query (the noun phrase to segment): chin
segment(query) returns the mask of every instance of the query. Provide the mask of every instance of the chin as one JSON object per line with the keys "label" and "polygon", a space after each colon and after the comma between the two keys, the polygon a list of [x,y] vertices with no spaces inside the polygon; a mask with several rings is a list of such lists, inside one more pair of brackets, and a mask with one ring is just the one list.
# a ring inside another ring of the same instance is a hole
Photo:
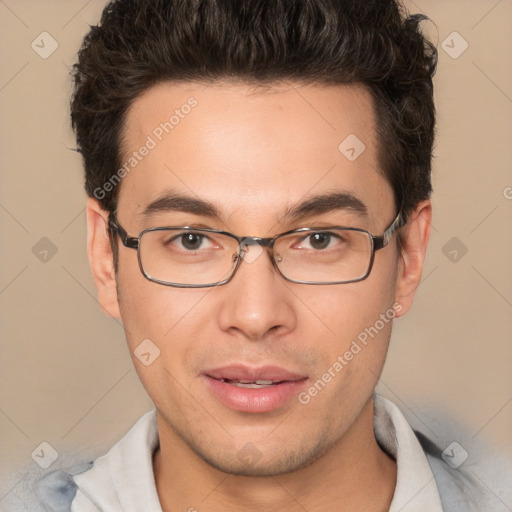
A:
{"label": "chin", "polygon": [[205,462],[212,467],[224,473],[237,476],[262,477],[278,476],[294,472],[312,464],[330,449],[334,441],[331,442],[324,437],[309,443],[302,442],[293,447],[279,447],[271,445],[260,449],[257,445],[250,442],[245,443],[241,448],[234,452],[231,447],[223,450],[217,449],[214,453],[209,449],[204,449],[194,443],[187,443],[192,450]]}

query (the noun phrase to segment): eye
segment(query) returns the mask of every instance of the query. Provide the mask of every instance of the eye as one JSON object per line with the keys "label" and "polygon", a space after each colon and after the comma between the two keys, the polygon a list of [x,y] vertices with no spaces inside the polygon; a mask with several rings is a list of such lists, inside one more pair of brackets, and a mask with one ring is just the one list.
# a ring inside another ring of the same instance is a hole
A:
{"label": "eye", "polygon": [[167,243],[167,245],[175,244],[180,249],[184,249],[187,251],[196,251],[205,249],[210,248],[212,244],[207,235],[195,232],[183,232],[179,234],[172,237]]}
{"label": "eye", "polygon": [[319,251],[327,249],[332,248],[342,242],[342,238],[334,233],[330,232],[316,232],[308,235],[304,237],[300,243],[298,248],[308,249],[319,250]]}
{"label": "eye", "polygon": [[206,236],[195,233],[187,233],[182,235],[180,240],[182,244],[186,249],[191,250],[196,250],[200,249],[202,244]]}

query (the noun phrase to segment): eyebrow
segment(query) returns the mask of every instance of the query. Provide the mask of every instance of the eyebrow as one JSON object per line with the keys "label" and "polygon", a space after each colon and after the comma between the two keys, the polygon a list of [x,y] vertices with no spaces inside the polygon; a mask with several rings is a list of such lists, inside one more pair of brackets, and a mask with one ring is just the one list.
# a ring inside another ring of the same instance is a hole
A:
{"label": "eyebrow", "polygon": [[349,192],[336,192],[326,193],[310,197],[304,201],[287,208],[282,219],[289,222],[296,222],[310,216],[323,214],[341,210],[351,212],[364,219],[368,218],[368,209],[364,202]]}
{"label": "eyebrow", "polygon": [[[364,219],[368,217],[368,209],[364,202],[351,193],[335,191],[309,197],[303,201],[287,207],[281,219],[285,222],[296,222],[307,217],[338,211],[347,211],[355,214]],[[181,194],[174,191],[169,191],[152,201],[142,212],[143,218],[149,218],[159,213],[176,212],[182,212],[207,217],[221,219],[223,214],[214,204],[205,200]]]}
{"label": "eyebrow", "polygon": [[171,212],[175,211],[189,213],[201,216],[216,218],[220,219],[221,214],[217,207],[208,201],[180,194],[174,191],[170,191],[153,200],[142,212],[142,217],[149,218],[159,213]]}

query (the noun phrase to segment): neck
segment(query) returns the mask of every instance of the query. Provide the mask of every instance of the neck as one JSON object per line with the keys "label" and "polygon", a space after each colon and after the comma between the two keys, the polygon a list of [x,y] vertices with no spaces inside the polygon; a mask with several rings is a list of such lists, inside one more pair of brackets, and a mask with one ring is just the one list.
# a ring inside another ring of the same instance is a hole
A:
{"label": "neck", "polygon": [[288,512],[311,511],[326,511],[377,512],[389,510],[396,483],[396,462],[380,449],[375,439],[373,431],[373,402],[370,400],[344,436],[327,452],[310,465],[290,473],[274,476],[242,476],[225,473],[214,468],[192,451],[166,424],[164,419],[158,413],[158,428],[160,436],[160,448],[154,453],[153,462],[157,490],[163,511],[172,512],[176,510],[207,512],[231,510],[243,510],[249,512],[264,510],[279,510]]}

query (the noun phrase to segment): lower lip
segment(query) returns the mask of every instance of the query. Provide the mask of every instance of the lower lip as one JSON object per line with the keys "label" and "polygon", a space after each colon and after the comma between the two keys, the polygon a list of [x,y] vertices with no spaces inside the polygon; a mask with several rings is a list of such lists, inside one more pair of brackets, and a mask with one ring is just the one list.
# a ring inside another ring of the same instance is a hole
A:
{"label": "lower lip", "polygon": [[295,381],[287,381],[266,387],[259,388],[246,388],[238,387],[232,384],[218,380],[208,376],[204,376],[207,384],[211,392],[226,406],[234,410],[252,413],[260,413],[272,411],[281,407],[291,399],[297,396],[300,391],[304,386],[306,379]]}

